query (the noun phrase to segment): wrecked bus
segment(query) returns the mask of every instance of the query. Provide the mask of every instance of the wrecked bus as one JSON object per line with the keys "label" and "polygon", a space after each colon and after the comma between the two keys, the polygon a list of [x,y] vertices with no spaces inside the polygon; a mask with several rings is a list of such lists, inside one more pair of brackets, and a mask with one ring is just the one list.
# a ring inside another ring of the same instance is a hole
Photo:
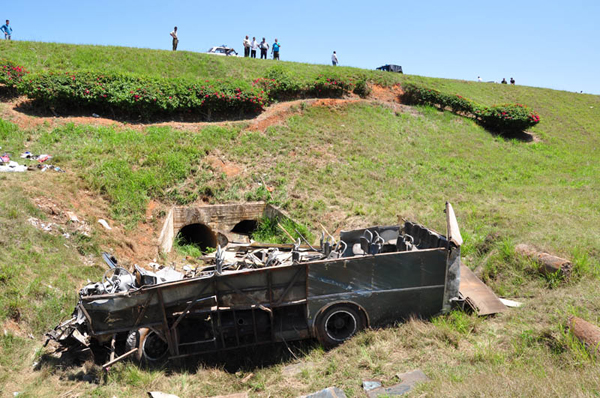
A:
{"label": "wrecked bus", "polygon": [[127,356],[133,356],[146,363],[262,344],[316,338],[325,346],[331,347],[347,340],[363,328],[383,326],[414,315],[424,317],[448,311],[459,296],[460,250],[462,240],[452,206],[446,203],[447,235],[442,235],[421,225],[408,221],[401,225],[370,228],[340,232],[339,242],[324,236],[318,249],[298,242],[293,245],[252,244],[230,244],[214,253],[211,265],[183,274],[167,268],[153,273],[136,266],[132,273],[109,260],[111,266],[101,282],[90,284],[81,289],[78,303],[71,318],[47,334],[48,338],[57,341],[65,348],[76,346],[104,346],[111,351],[111,360],[105,367]]}

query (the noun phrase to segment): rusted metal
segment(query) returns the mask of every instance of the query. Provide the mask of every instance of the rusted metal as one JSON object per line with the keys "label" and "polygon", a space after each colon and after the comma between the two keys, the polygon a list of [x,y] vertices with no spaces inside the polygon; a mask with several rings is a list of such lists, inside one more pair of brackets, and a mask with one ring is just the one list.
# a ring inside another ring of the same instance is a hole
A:
{"label": "rusted metal", "polygon": [[136,348],[134,348],[122,355],[102,365],[102,368],[106,370],[107,368],[124,359],[130,356],[139,350]]}
{"label": "rusted metal", "polygon": [[[460,235],[452,207],[446,208],[449,239],[421,225],[407,221],[403,225],[379,227],[342,232],[338,241],[343,243],[336,247],[306,248],[290,245],[233,245],[230,251],[219,249],[220,259],[205,259],[221,263],[222,273],[215,272],[216,266],[211,265],[198,274],[156,282],[175,271],[167,270],[162,274],[136,270],[139,274],[135,284],[123,291],[107,294],[98,283],[86,286],[80,294],[80,301],[72,322],[62,326],[53,336],[62,336],[63,329],[80,332],[86,338],[106,342],[102,335],[127,334],[143,328],[151,329],[167,344],[170,358],[220,351],[270,342],[295,340],[318,336],[319,314],[333,306],[341,306],[365,319],[359,325],[378,327],[416,315],[426,317],[449,310],[453,302],[459,298],[458,284],[460,279]],[[262,251],[256,263],[246,263],[246,258],[258,250]]]}
{"label": "rusted metal", "polygon": [[575,336],[583,343],[588,351],[593,355],[600,356],[600,328],[597,326],[578,317],[570,316],[568,320],[569,328],[573,334]]}
{"label": "rusted metal", "polygon": [[176,351],[173,339],[172,338],[171,330],[168,323],[166,311],[162,291],[163,290],[159,288],[156,293],[159,301],[163,319],[163,329],[166,335],[167,341],[171,355],[175,355]]}
{"label": "rusted metal", "polygon": [[461,265],[461,269],[460,292],[466,302],[478,315],[483,316],[504,312],[507,308],[498,298],[491,289],[475,276],[475,275],[469,268],[464,265]]}
{"label": "rusted metal", "polygon": [[147,309],[150,302],[154,296],[154,292],[151,293],[153,294],[148,295],[148,297],[147,299],[142,306],[142,309],[139,314],[134,325],[134,327],[139,325]]}
{"label": "rusted metal", "polygon": [[525,244],[518,244],[515,248],[516,253],[532,259],[538,263],[540,272],[544,274],[552,274],[559,273],[567,278],[570,277],[572,270],[572,264],[569,260],[549,254],[550,253],[541,252],[529,245]]}

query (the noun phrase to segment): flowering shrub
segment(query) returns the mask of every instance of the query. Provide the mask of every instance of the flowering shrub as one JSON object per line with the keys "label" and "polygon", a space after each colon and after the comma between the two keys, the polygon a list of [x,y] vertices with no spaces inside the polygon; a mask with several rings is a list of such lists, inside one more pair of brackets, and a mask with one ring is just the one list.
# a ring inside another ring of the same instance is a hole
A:
{"label": "flowering shrub", "polygon": [[315,97],[340,97],[347,93],[352,91],[354,87],[353,79],[345,80],[339,77],[322,75],[319,75],[312,85],[309,90]]}
{"label": "flowering shrub", "polygon": [[486,128],[494,131],[513,132],[520,132],[539,123],[540,117],[537,113],[531,110],[524,105],[520,104],[504,104],[491,107],[479,107],[475,112],[478,122]]}
{"label": "flowering shrub", "polygon": [[460,113],[466,116],[474,117],[477,122],[484,127],[490,130],[504,132],[516,132],[523,131],[537,124],[540,120],[540,116],[534,111],[521,104],[506,104],[489,107],[479,105],[472,101],[459,95],[447,94],[422,86],[410,83],[403,85],[404,93],[404,99],[407,103],[432,105],[440,107],[442,109],[450,108],[454,113]]}
{"label": "flowering shrub", "polygon": [[365,98],[369,95],[370,95],[372,91],[371,87],[367,78],[363,76],[356,80],[353,90],[353,92],[363,98]]}
{"label": "flowering shrub", "polygon": [[449,107],[455,113],[461,112],[464,113],[473,113],[476,106],[476,104],[472,101],[459,95],[448,94],[422,86],[408,83],[403,85],[404,95],[404,99],[407,103],[418,104],[433,105],[441,107],[443,109]]}
{"label": "flowering shrub", "polygon": [[201,80],[152,78],[120,73],[102,73],[95,71],[80,71],[75,73],[46,71],[28,75],[28,71],[7,61],[0,60],[0,83],[9,84],[21,94],[25,95],[39,104],[57,109],[107,111],[124,115],[148,117],[162,115],[189,113],[211,116],[237,116],[260,113],[272,99],[284,99],[315,96],[320,97],[339,97],[351,91],[356,86],[351,78],[320,75],[313,80],[301,80],[290,71],[280,66],[270,68],[264,78],[257,79],[251,84],[238,80]]}
{"label": "flowering shrub", "polygon": [[14,63],[5,59],[0,59],[0,84],[4,84],[10,87],[15,87],[29,71],[22,67],[14,64]]}
{"label": "flowering shrub", "polygon": [[258,87],[268,93],[268,96],[274,99],[287,99],[307,97],[340,97],[350,92],[354,88],[354,84],[351,78],[347,79],[332,75],[318,75],[313,81],[302,81],[288,70],[280,66],[275,66],[266,71],[266,77],[257,79],[253,82],[253,86]]}
{"label": "flowering shrub", "polygon": [[58,108],[75,107],[90,107],[118,112],[139,114],[147,117],[152,115],[191,112],[214,115],[253,114],[261,112],[268,101],[268,97],[261,91],[244,82],[236,81],[193,81],[181,79],[170,79],[150,78],[121,74],[103,74],[96,72],[63,73],[43,72],[22,80],[19,91],[42,104]]}

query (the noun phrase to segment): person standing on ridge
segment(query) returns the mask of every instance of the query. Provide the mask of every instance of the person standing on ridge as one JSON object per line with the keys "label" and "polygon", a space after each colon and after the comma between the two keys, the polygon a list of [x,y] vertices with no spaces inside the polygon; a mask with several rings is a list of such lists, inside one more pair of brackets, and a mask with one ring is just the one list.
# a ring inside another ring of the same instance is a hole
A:
{"label": "person standing on ridge", "polygon": [[332,58],[332,64],[333,66],[337,66],[338,62],[339,63],[336,53],[336,51],[333,51]]}
{"label": "person standing on ridge", "polygon": [[244,57],[249,57],[250,55],[250,48],[251,44],[250,43],[249,37],[247,34],[243,42],[244,50]]}
{"label": "person standing on ridge", "polygon": [[278,43],[278,39],[275,39],[275,41],[272,47],[272,51],[273,57],[274,60],[278,60],[280,59],[279,54],[280,44]]}
{"label": "person standing on ridge", "polygon": [[3,33],[4,31],[5,39],[7,40],[11,40],[12,31],[12,27],[9,26],[9,20],[6,20],[6,23],[0,27],[0,29]]}
{"label": "person standing on ridge", "polygon": [[482,82],[482,79],[479,75],[477,79],[478,79],[478,82]]}
{"label": "person standing on ridge", "polygon": [[173,31],[170,34],[170,35],[173,39],[172,44],[172,50],[175,51],[177,50],[178,42],[179,42],[177,34],[177,26],[175,26]]}
{"label": "person standing on ridge", "polygon": [[251,58],[256,58],[256,54],[258,46],[258,42],[257,42],[255,37],[253,37],[251,44]]}
{"label": "person standing on ridge", "polygon": [[507,84],[507,82],[505,78],[503,78],[501,82],[501,84]]}
{"label": "person standing on ridge", "polygon": [[269,48],[269,46],[267,42],[266,44],[266,40],[263,36],[262,41],[259,46],[261,51],[261,59],[267,59],[267,52]]}
{"label": "person standing on ridge", "polygon": [[511,85],[515,85],[516,82],[515,81],[513,77],[510,78],[510,83]]}

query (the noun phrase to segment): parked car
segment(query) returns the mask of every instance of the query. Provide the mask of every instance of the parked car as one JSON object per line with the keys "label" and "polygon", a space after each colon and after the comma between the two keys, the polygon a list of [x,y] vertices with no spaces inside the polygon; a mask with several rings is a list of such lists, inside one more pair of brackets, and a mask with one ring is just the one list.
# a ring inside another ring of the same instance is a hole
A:
{"label": "parked car", "polygon": [[454,303],[459,300],[461,237],[452,207],[446,203],[447,237],[419,224],[407,221],[402,225],[373,227],[341,232],[338,242],[322,237],[320,246],[294,244],[282,245],[255,243],[233,244],[217,249],[208,265],[184,274],[167,267],[153,272],[135,266],[133,272],[121,267],[112,258],[104,255],[109,267],[102,282],[90,283],[81,289],[73,316],[46,335],[66,347],[104,347],[101,352],[108,352],[109,347],[122,358],[130,354],[147,363],[218,351],[278,342],[316,338],[327,348],[342,343],[364,328],[384,326],[412,316],[426,317],[449,311]]}
{"label": "parked car", "polygon": [[223,45],[219,46],[212,47],[206,52],[209,54],[219,55],[224,56],[238,56],[238,53],[232,48],[230,48],[225,45]]}
{"label": "parked car", "polygon": [[402,67],[398,65],[388,64],[377,68],[376,67],[377,70],[393,72],[400,73],[402,74],[403,72]]}

